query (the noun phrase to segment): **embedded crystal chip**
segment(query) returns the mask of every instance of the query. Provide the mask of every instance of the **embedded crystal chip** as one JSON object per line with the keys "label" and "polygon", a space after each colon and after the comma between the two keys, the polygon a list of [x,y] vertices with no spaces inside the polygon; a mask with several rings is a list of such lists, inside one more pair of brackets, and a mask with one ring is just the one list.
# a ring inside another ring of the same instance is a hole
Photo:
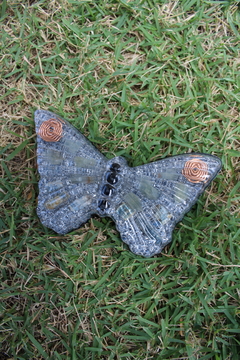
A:
{"label": "embedded crystal chip", "polygon": [[107,176],[107,179],[108,183],[113,185],[117,183],[118,181],[118,176],[114,173],[110,172]]}

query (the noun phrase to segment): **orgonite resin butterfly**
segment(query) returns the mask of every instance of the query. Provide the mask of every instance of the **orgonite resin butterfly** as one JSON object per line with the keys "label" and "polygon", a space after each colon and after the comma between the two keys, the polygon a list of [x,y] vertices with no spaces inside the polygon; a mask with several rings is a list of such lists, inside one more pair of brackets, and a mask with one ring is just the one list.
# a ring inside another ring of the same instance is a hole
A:
{"label": "orgonite resin butterfly", "polygon": [[60,234],[64,234],[79,227],[89,219],[92,214],[111,217],[114,221],[123,241],[128,244],[133,253],[148,257],[158,253],[170,242],[175,224],[179,222],[221,169],[221,161],[215,156],[195,153],[178,155],[144,165],[132,168],[128,166],[124,158],[118,157],[108,160],[80,133],[70,124],[65,120],[49,111],[37,110],[35,116],[37,139],[38,170],[40,174],[38,206],[37,212],[43,224]]}

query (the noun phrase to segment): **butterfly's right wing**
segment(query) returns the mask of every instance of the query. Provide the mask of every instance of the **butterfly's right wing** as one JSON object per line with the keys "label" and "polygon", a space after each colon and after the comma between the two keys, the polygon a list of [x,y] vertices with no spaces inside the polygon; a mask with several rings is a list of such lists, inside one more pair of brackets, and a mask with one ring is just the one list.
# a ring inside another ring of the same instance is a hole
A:
{"label": "butterfly's right wing", "polygon": [[175,224],[181,220],[185,214],[197,200],[216,175],[221,168],[221,162],[217,157],[204,154],[183,154],[158,161],[134,168],[129,168],[123,169],[123,174],[122,186],[119,186],[120,199],[111,215],[114,219],[121,236],[122,240],[128,244],[132,252],[148,257],[158,253],[171,241],[173,231]]}
{"label": "butterfly's right wing", "polygon": [[78,227],[89,219],[92,214],[96,212],[98,200],[98,194],[101,181],[107,160],[88,140],[69,123],[52,112],[41,110],[35,111],[35,119],[37,138],[37,158],[38,170],[40,174],[38,204],[37,213],[43,224],[60,234],[64,234]]}

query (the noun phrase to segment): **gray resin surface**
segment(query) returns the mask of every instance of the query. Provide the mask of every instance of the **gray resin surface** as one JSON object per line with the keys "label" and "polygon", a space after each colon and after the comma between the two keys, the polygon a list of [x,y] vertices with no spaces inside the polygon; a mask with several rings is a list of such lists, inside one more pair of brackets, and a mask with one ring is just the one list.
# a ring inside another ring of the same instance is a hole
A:
{"label": "gray resin surface", "polygon": [[35,116],[37,143],[38,170],[41,178],[39,182],[38,214],[43,224],[60,234],[65,234],[74,229],[78,228],[90,218],[92,214],[111,217],[114,221],[122,239],[128,245],[133,253],[148,257],[158,253],[170,242],[175,224],[180,221],[217,174],[221,168],[221,162],[217,157],[209,155],[192,153],[174,156],[155,162],[132,168],[128,166],[124,158],[118,157],[108,160],[80,133],[66,120],[49,111],[37,110]]}

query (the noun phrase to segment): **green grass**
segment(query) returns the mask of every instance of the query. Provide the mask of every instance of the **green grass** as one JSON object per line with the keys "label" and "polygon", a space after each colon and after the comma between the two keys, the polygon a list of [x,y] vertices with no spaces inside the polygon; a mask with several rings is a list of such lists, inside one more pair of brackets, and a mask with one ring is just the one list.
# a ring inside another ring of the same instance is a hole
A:
{"label": "green grass", "polygon": [[[0,66],[1,150],[0,268],[1,272],[0,295],[0,359],[115,360],[160,360],[171,359],[208,360],[238,360],[240,351],[239,292],[240,285],[239,168],[240,161],[239,84],[240,14],[238,1],[189,1],[126,0],[80,1],[69,0],[51,1],[25,1],[3,0],[0,6],[1,26]],[[42,226],[36,214],[38,172],[36,166],[33,114],[37,108],[49,109],[67,118],[109,158],[118,155],[124,155],[132,167],[171,155],[192,151],[214,154],[222,159],[223,169],[198,202],[175,229],[172,243],[158,256],[148,259],[133,255],[122,242],[111,220],[94,217],[77,231],[63,237]]]}

